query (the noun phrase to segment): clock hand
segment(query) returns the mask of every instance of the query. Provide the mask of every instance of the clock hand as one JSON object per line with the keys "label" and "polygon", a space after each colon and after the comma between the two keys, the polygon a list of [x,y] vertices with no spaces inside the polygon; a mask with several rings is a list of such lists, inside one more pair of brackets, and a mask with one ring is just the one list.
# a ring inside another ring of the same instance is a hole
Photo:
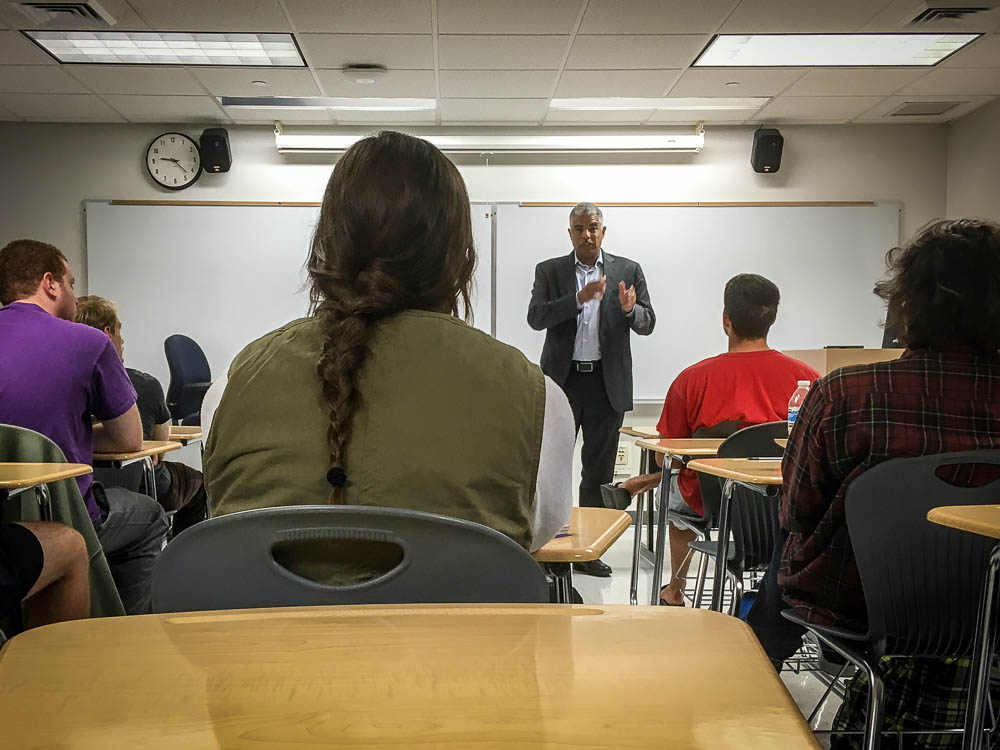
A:
{"label": "clock hand", "polygon": [[163,160],[172,162],[183,172],[187,175],[187,170],[180,165],[178,160],[174,158],[163,158]]}

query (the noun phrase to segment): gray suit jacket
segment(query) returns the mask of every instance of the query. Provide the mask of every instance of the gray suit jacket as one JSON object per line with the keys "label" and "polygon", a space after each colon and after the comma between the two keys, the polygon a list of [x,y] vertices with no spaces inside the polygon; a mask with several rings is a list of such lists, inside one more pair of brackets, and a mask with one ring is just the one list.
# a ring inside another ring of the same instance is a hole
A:
{"label": "gray suit jacket", "polygon": [[[632,361],[629,330],[647,336],[654,330],[655,318],[641,266],[632,260],[603,251],[604,273],[607,278],[607,290],[600,307],[599,341],[601,350],[603,376],[609,400],[614,410],[622,413],[633,409]],[[546,330],[546,336],[540,364],[544,373],[563,387],[570,371],[576,335],[579,306],[576,299],[575,253],[543,261],[537,265],[527,317],[528,324],[535,330]],[[635,285],[636,303],[631,315],[626,316],[621,309],[618,292],[619,281],[624,281],[626,288]]]}

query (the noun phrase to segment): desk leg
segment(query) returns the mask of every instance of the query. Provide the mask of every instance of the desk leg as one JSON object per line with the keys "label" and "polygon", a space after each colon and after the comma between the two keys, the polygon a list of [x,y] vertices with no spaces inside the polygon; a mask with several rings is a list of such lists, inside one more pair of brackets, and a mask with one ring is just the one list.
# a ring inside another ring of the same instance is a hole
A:
{"label": "desk leg", "polygon": [[567,604],[572,602],[571,590],[572,584],[572,565],[568,563],[547,563],[546,568],[553,577],[555,586],[555,603]]}
{"label": "desk leg", "polygon": [[640,561],[642,524],[641,520],[644,509],[644,505],[645,493],[639,493],[636,497],[636,522],[634,530],[633,551],[632,565],[630,585],[630,605],[637,605],[638,585],[638,577]]}
{"label": "desk leg", "polygon": [[980,750],[983,744],[985,706],[989,689],[989,675],[995,639],[993,631],[995,615],[998,574],[1000,576],[1000,544],[993,551],[989,561],[981,599],[970,673],[970,690],[965,720],[964,739],[963,747],[969,750]]}
{"label": "desk leg", "polygon": [[47,484],[40,484],[35,489],[39,506],[40,516],[43,521],[52,521],[53,517],[50,492]]}
{"label": "desk leg", "polygon": [[729,546],[730,524],[729,518],[733,492],[735,484],[733,480],[727,479],[724,485],[721,503],[720,517],[712,595],[711,611],[721,612]]}
{"label": "desk leg", "polygon": [[[669,499],[664,493],[669,494],[670,482],[667,474],[665,477],[666,481],[661,483],[661,490],[660,503],[656,515],[656,540],[654,564],[653,568],[650,605],[659,606],[659,594],[662,582],[666,550],[666,544],[667,522],[666,518]],[[666,456],[664,462],[665,468],[670,466],[672,457]],[[654,510],[651,505],[650,511]],[[668,467],[664,471],[669,471]],[[673,576],[676,571],[672,571]]]}
{"label": "desk leg", "polygon": [[[655,488],[647,491],[648,507],[647,542],[646,547],[649,552],[655,554],[654,529],[654,523],[653,519],[655,504]],[[646,451],[646,464],[644,473],[650,473],[655,462],[651,451]],[[667,460],[663,460],[665,465],[669,465]]]}

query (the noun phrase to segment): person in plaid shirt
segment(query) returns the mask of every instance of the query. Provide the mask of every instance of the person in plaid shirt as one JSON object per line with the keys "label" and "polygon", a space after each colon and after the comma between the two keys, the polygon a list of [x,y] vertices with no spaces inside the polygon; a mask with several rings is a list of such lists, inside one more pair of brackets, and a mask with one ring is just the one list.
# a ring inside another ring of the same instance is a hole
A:
{"label": "person in plaid shirt", "polygon": [[[862,588],[847,529],[844,504],[847,485],[866,469],[890,458],[972,450],[1000,448],[1000,225],[966,219],[934,222],[887,256],[888,276],[874,291],[888,303],[890,317],[898,318],[906,350],[899,360],[837,369],[814,385],[802,406],[785,453],[780,521],[787,535],[776,577],[786,602],[812,623],[864,630],[867,618]],[[886,729],[919,729],[961,725],[968,664],[962,660],[896,660],[888,660],[886,667]],[[760,612],[751,613],[750,621],[773,660],[787,659],[800,643],[801,630],[789,623],[783,628],[774,621],[775,597],[764,592],[758,601],[771,603],[771,630],[760,626]],[[857,678],[834,724],[839,729],[862,729],[867,687]],[[958,747],[961,736],[918,737],[918,747]],[[849,747],[848,739],[835,737],[833,747]],[[977,483],[975,478],[956,474],[955,480]]]}

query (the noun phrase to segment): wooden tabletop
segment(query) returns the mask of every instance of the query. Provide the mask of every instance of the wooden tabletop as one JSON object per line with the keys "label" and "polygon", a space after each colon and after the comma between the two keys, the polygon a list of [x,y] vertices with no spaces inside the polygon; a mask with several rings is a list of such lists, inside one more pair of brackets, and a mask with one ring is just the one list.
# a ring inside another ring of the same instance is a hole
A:
{"label": "wooden tabletop", "polygon": [[1000,505],[969,505],[967,506],[945,506],[934,508],[927,515],[928,520],[937,524],[993,538],[1000,539]]}
{"label": "wooden tabletop", "polygon": [[709,474],[720,477],[754,484],[767,485],[782,485],[781,459],[760,459],[732,458],[728,459],[710,458],[688,462],[688,468],[698,472]]}
{"label": "wooden tabletop", "polygon": [[201,426],[189,426],[171,425],[169,435],[169,440],[175,442],[180,442],[183,446],[190,442],[201,440],[203,437],[203,432]]}
{"label": "wooden tabletop", "polygon": [[711,457],[715,456],[723,440],[712,438],[690,438],[684,439],[668,438],[648,441],[640,440],[636,443],[640,448],[644,448],[659,454],[680,456],[701,457]]}
{"label": "wooden tabletop", "polygon": [[25,488],[92,473],[92,469],[89,465],[69,463],[0,463],[0,489],[7,490]]}
{"label": "wooden tabletop", "polygon": [[722,614],[688,608],[546,605],[429,605],[302,608],[100,618],[51,625],[16,635],[0,653],[0,716],[5,748],[242,750],[465,748],[657,748],[686,749],[820,748],[747,624]]}
{"label": "wooden tabletop", "polygon": [[173,441],[153,441],[143,440],[141,451],[121,453],[94,453],[93,457],[95,461],[126,461],[149,456],[159,455],[182,448],[181,443]]}
{"label": "wooden tabletop", "polygon": [[775,444],[782,448],[787,448],[788,438],[779,438],[774,440]]}
{"label": "wooden tabletop", "polygon": [[658,429],[654,426],[624,426],[619,429],[620,434],[645,439],[659,439],[659,434]]}
{"label": "wooden tabletop", "polygon": [[608,508],[584,507],[573,507],[571,511],[569,535],[552,539],[533,554],[534,558],[541,562],[555,563],[560,562],[585,562],[599,559],[632,523],[631,518],[627,512]]}

